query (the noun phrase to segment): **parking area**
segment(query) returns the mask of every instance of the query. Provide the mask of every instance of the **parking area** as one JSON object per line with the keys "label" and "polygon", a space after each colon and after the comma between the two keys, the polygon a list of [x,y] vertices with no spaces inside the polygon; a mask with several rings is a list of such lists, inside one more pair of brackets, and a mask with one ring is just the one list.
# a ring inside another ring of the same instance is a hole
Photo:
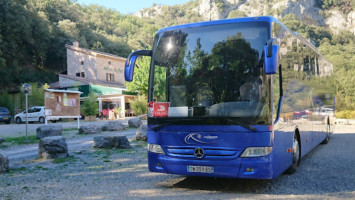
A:
{"label": "parking area", "polygon": [[95,149],[89,144],[83,149],[71,151],[69,158],[65,160],[47,161],[35,159],[23,162],[14,167],[10,172],[0,176],[0,199],[65,199],[69,198],[74,199],[192,199],[314,199],[355,199],[355,170],[353,166],[355,162],[353,141],[355,141],[355,125],[338,125],[328,144],[319,146],[302,159],[301,165],[296,173],[291,175],[285,174],[273,181],[188,177],[176,175],[151,173],[147,170],[146,142],[133,141],[133,133],[130,138],[133,149],[126,150],[101,150]]}

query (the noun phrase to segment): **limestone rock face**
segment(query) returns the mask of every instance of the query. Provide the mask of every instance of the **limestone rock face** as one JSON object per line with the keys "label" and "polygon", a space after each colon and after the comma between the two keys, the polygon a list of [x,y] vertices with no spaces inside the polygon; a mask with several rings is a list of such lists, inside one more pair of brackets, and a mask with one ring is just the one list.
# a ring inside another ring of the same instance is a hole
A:
{"label": "limestone rock face", "polygon": [[101,133],[102,131],[102,130],[101,126],[96,125],[92,124],[90,125],[86,125],[80,126],[79,130],[79,134],[88,134]]}
{"label": "limestone rock face", "polygon": [[68,147],[64,137],[60,136],[53,136],[49,137],[45,137],[40,140],[39,145],[39,157],[48,159],[59,158],[63,158],[68,157]]}
{"label": "limestone rock face", "polygon": [[141,126],[143,124],[140,118],[136,117],[134,118],[132,118],[128,120],[128,124],[130,128],[131,127],[137,128]]}
{"label": "limestone rock face", "polygon": [[[238,11],[241,15],[250,17],[270,15],[280,19],[288,14],[294,14],[299,20],[308,25],[322,26],[330,28],[332,32],[337,33],[341,30],[346,30],[355,34],[355,9],[345,12],[336,8],[332,8],[325,10],[322,9],[318,3],[318,0],[256,0],[199,0],[197,4],[192,4],[196,7],[191,7],[190,9],[197,14],[202,17],[205,21],[223,19],[227,18],[232,11]],[[157,17],[163,13],[161,4],[157,6],[143,10],[137,13],[136,16],[141,17],[148,17],[152,18]]]}
{"label": "limestone rock face", "polygon": [[126,136],[96,136],[98,137],[94,137],[94,146],[97,148],[112,148],[123,149],[127,149],[131,148],[130,144]]}
{"label": "limestone rock face", "polygon": [[0,173],[1,173],[5,172],[9,170],[9,161],[7,155],[6,155],[0,151]]}
{"label": "limestone rock face", "polygon": [[116,121],[109,121],[111,122],[107,122],[104,126],[103,124],[102,130],[105,131],[118,131],[125,130],[126,128],[126,126],[120,122]]}
{"label": "limestone rock face", "polygon": [[341,11],[335,10],[333,10],[329,12],[331,14],[325,21],[326,25],[334,31],[338,33],[339,30],[347,30],[355,34],[355,11],[352,11],[346,15],[344,15]]}
{"label": "limestone rock face", "polygon": [[147,125],[142,125],[137,129],[136,136],[136,140],[147,141],[147,137],[148,127]]}
{"label": "limestone rock face", "polygon": [[61,125],[42,125],[44,126],[39,126],[36,130],[37,134],[37,138],[40,139],[45,137],[54,136],[62,136],[62,132],[63,126]]}

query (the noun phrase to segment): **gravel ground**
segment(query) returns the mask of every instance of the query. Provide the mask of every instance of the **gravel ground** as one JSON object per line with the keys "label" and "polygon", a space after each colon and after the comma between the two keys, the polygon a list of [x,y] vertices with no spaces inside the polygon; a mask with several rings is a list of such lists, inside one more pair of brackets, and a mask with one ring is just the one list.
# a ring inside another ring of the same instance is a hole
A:
{"label": "gravel ground", "polygon": [[355,170],[353,166],[355,162],[355,146],[353,142],[355,138],[355,125],[343,125],[337,127],[328,144],[319,146],[302,159],[301,165],[296,173],[292,175],[283,175],[273,181],[255,180],[222,179],[178,176],[174,175],[151,173],[147,170],[146,146],[145,142],[132,141],[133,148],[129,150],[98,150],[91,148],[74,153],[68,159],[51,161],[37,160],[26,162],[7,173],[0,175],[0,199],[184,199],[291,199],[355,199]]}

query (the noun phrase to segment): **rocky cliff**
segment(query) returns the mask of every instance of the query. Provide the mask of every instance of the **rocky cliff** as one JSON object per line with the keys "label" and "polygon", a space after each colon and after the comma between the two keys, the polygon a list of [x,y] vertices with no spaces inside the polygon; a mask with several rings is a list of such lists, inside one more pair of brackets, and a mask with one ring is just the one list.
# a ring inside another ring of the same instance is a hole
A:
{"label": "rocky cliff", "polygon": [[[355,10],[350,8],[341,10],[337,6],[326,10],[322,9],[316,0],[198,0],[198,4],[193,4],[197,6],[189,8],[196,12],[205,20],[213,20],[246,16],[252,16],[271,15],[279,19],[288,14],[292,14],[296,15],[298,19],[306,24],[327,27],[332,31],[336,33],[340,30],[347,30],[355,34]],[[164,6],[159,5],[136,13],[135,15],[139,17],[154,17],[160,14],[163,7]]]}

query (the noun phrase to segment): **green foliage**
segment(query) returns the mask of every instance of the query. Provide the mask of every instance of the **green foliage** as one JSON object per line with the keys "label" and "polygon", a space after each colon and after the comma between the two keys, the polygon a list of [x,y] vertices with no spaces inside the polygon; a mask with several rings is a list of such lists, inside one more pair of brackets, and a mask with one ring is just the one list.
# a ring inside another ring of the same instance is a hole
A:
{"label": "green foliage", "polygon": [[5,137],[6,143],[17,144],[30,144],[37,143],[40,141],[38,140],[36,135],[29,135],[28,137],[28,141],[26,141],[26,136],[14,137]]}
{"label": "green foliage", "polygon": [[214,4],[215,3],[217,7],[219,12],[222,13],[226,7],[227,6],[224,0],[214,0]]}
{"label": "green foliage", "polygon": [[136,115],[140,115],[147,114],[148,109],[147,104],[147,100],[142,96],[138,96],[138,97],[132,100],[129,100],[130,106],[131,107],[135,114]]}
{"label": "green foliage", "polygon": [[332,40],[332,36],[330,32],[326,28],[322,27],[314,26],[309,26],[303,23],[293,14],[287,14],[281,19],[282,23],[286,25],[287,27],[293,31],[295,31],[305,38],[311,38],[316,44],[316,46],[319,46],[325,39]]}
{"label": "green foliage", "polygon": [[348,119],[355,119],[355,110],[352,111],[348,110],[343,110],[345,111],[340,111],[335,113],[335,117],[337,118]]}
{"label": "green foliage", "polygon": [[96,96],[95,96],[91,91],[86,99],[85,98],[82,105],[81,106],[81,112],[86,116],[90,116],[99,114],[98,113],[98,104]]}
{"label": "green foliage", "polygon": [[353,10],[355,7],[355,1],[351,0],[317,0],[318,5],[324,9],[338,8],[340,10],[344,13],[346,14]]}
{"label": "green foliage", "polygon": [[[38,83],[29,83],[32,87],[32,91],[31,95],[28,96],[28,101],[29,107],[32,106],[44,106],[44,89],[42,87],[38,87]],[[24,97],[24,94],[23,95]]]}
{"label": "green foliage", "polygon": [[76,161],[76,158],[73,156],[68,156],[70,157],[62,158],[54,158],[52,162],[53,163],[58,164],[68,162],[72,163]]}
{"label": "green foliage", "polygon": [[238,10],[232,10],[229,14],[227,18],[229,19],[231,18],[235,18],[246,17],[247,15],[246,16],[245,12]]}
{"label": "green foliage", "polygon": [[126,82],[125,84],[128,90],[132,92],[137,92],[141,95],[145,96],[146,98],[148,95],[148,83],[149,73],[151,58],[146,56],[138,58],[134,71],[133,81],[131,82]]}
{"label": "green foliage", "polygon": [[0,91],[0,107],[4,107],[8,108],[11,113],[13,113],[13,103],[10,99],[10,95],[6,92],[8,91]]}
{"label": "green foliage", "polygon": [[[13,114],[13,107],[4,92],[10,88],[15,88],[23,82],[35,82],[41,85],[46,82],[50,83],[57,80],[57,73],[66,69],[66,53],[65,44],[70,44],[74,41],[79,41],[80,47],[102,51],[125,57],[134,49],[149,49],[153,44],[154,35],[159,28],[175,25],[200,21],[204,18],[197,13],[195,8],[200,4],[198,0],[191,1],[184,4],[172,6],[162,6],[161,12],[156,12],[155,8],[146,9],[152,16],[139,18],[132,15],[123,15],[114,10],[95,5],[82,6],[72,0],[17,0],[11,1],[5,0],[0,2],[0,86],[2,90],[0,104],[8,107]],[[339,34],[334,34],[324,27],[309,26],[299,21],[295,15],[290,14],[283,17],[281,21],[292,30],[298,32],[301,36],[312,39],[320,50],[334,65],[338,102],[344,105],[341,109],[350,109],[349,102],[355,105],[354,80],[355,54],[354,49],[355,37],[350,31],[339,31]],[[139,68],[135,68],[135,76],[132,85],[127,84],[128,89],[132,91],[138,91],[143,95],[147,96],[147,85],[149,65],[149,58],[143,58],[138,63]],[[325,16],[330,9],[337,9],[346,14],[355,9],[355,2],[351,0],[316,0]],[[36,93],[33,97],[29,96],[31,105],[43,105],[43,94]],[[281,14],[283,9],[274,11],[271,4],[278,2],[269,0],[265,8],[267,12]],[[164,99],[163,84],[156,84],[155,96]],[[238,10],[232,10],[227,18],[243,17],[247,14]],[[226,4],[225,0],[213,0],[220,12],[225,9]],[[164,69],[155,67],[162,72],[157,74],[155,78],[164,82]],[[248,1],[244,5],[259,6],[256,2]],[[132,86],[134,81],[136,86]]]}

